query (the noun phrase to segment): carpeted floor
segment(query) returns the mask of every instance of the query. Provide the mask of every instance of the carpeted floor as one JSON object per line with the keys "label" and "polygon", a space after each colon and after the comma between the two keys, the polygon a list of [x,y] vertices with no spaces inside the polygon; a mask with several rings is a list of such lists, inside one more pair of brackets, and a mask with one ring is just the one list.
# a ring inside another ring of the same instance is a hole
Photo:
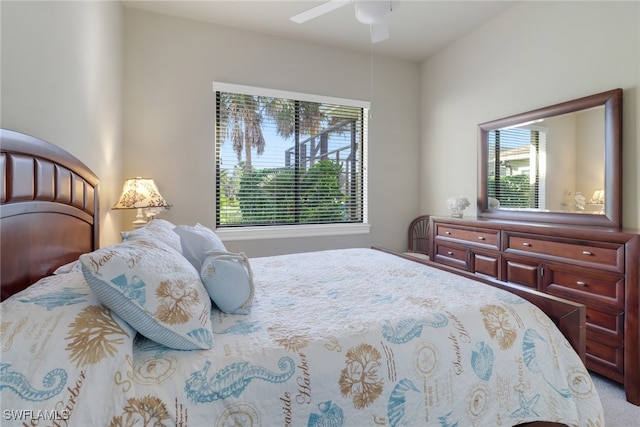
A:
{"label": "carpeted floor", "polygon": [[631,404],[626,401],[623,386],[606,378],[600,376],[592,372],[591,375],[601,400],[603,406],[605,417],[605,427],[640,427],[640,407]]}

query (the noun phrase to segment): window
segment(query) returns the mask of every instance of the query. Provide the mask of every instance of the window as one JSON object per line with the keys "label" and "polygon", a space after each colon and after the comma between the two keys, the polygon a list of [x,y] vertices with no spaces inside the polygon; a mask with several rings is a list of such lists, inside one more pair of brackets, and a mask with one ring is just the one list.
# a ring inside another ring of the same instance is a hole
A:
{"label": "window", "polygon": [[249,227],[342,224],[362,224],[366,222],[366,182],[365,169],[368,104],[357,101],[329,98],[235,85],[215,83],[216,111],[216,228],[223,229]]}
{"label": "window", "polygon": [[501,208],[526,209],[532,208],[539,209],[545,209],[546,141],[546,129],[531,127],[523,127],[505,128],[489,132],[488,138],[489,146],[489,170],[491,171],[488,182],[488,196],[499,200]]}

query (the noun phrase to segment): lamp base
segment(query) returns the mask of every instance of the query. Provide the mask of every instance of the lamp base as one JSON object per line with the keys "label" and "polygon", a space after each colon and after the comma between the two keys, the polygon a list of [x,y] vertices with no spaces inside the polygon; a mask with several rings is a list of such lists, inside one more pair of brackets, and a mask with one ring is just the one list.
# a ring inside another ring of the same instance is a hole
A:
{"label": "lamp base", "polygon": [[147,223],[144,219],[142,208],[138,208],[137,211],[136,220],[133,221],[133,225],[135,229],[143,227]]}

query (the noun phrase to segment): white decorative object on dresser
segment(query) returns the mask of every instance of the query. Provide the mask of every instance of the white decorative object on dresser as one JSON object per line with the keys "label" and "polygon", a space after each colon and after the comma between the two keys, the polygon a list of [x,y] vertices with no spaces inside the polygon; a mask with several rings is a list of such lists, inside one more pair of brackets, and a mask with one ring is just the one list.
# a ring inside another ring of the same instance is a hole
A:
{"label": "white decorative object on dresser", "polygon": [[587,320],[586,341],[586,357],[587,367],[597,373],[624,384],[628,401],[640,406],[640,332],[638,319],[640,263],[640,231],[619,229],[526,222],[432,217],[431,259],[435,262],[505,282],[519,284],[586,305]]}

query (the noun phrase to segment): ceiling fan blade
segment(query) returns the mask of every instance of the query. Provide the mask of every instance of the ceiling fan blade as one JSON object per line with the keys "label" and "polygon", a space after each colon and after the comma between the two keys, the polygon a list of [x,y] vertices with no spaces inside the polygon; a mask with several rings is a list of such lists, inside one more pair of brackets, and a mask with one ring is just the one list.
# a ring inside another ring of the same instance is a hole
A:
{"label": "ceiling fan blade", "polygon": [[387,21],[383,21],[383,22],[371,24],[370,26],[371,38],[371,43],[376,43],[385,40],[389,38],[389,34],[388,23]]}
{"label": "ceiling fan blade", "polygon": [[351,0],[329,0],[317,6],[311,8],[294,16],[290,17],[290,20],[297,23],[303,23],[339,8],[348,4],[351,3]]}

